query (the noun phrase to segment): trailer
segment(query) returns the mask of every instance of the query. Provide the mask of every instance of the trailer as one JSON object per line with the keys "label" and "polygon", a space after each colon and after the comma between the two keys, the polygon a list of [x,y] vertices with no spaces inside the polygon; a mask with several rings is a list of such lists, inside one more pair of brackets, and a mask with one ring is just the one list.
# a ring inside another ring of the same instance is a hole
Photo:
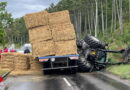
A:
{"label": "trailer", "polygon": [[39,62],[43,63],[43,70],[44,74],[48,74],[48,72],[50,72],[52,70],[59,70],[57,69],[62,70],[67,69],[68,70],[72,73],[70,74],[76,74],[78,65],[77,64],[77,63],[79,59],[79,55],[65,55],[63,56],[50,56],[38,57],[39,61]]}

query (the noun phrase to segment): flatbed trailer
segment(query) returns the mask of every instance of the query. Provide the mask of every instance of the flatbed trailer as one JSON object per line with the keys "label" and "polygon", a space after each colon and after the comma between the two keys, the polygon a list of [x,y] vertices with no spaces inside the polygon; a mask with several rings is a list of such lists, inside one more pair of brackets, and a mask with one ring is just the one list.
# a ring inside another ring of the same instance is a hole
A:
{"label": "flatbed trailer", "polygon": [[78,68],[77,62],[79,59],[79,55],[66,55],[62,56],[50,56],[38,57],[39,61],[39,62],[43,63],[43,70],[44,74],[47,74],[49,71],[54,70],[59,70],[57,69],[61,70],[65,69],[70,70],[71,73],[75,74],[77,71],[77,66]]}

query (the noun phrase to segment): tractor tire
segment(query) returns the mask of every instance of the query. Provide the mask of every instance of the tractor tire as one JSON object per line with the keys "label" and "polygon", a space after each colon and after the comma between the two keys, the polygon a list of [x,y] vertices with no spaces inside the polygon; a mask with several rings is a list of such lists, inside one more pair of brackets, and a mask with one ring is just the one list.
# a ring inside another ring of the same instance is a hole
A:
{"label": "tractor tire", "polygon": [[78,71],[81,72],[87,72],[91,69],[90,68],[86,66],[83,62],[79,60],[78,63]]}
{"label": "tractor tire", "polygon": [[104,49],[105,48],[105,44],[99,39],[93,36],[89,35],[87,35],[84,40],[91,48],[99,48]]}

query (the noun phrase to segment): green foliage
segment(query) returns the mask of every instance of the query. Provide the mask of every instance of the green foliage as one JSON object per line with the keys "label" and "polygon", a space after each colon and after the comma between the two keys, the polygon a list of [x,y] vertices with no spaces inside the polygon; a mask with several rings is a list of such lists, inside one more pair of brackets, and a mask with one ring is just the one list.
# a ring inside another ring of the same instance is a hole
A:
{"label": "green foliage", "polygon": [[7,38],[8,37],[8,33],[10,29],[10,25],[11,26],[13,22],[13,18],[11,18],[11,14],[6,11],[6,9],[7,3],[5,2],[0,2],[0,43],[4,45],[5,43],[9,41]]}
{"label": "green foliage", "polygon": [[116,75],[118,75],[122,78],[126,79],[130,79],[130,65],[120,65],[118,66],[112,66],[107,68],[107,71],[111,72]]}
{"label": "green foliage", "polygon": [[[11,41],[13,42],[11,43],[17,43],[17,44],[21,42],[22,44],[29,41],[28,38],[29,40],[28,35],[28,31],[27,31],[23,17],[19,18],[18,18],[14,20],[14,22],[11,27],[12,30],[10,35],[12,35],[9,37],[13,37]],[[21,40],[22,38],[22,42]],[[16,39],[15,40],[15,38],[16,38]]]}

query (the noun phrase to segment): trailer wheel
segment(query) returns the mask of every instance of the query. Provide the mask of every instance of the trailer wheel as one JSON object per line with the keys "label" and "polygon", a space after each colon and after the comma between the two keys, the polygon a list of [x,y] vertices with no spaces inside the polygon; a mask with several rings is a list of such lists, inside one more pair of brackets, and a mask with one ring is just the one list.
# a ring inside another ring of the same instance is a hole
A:
{"label": "trailer wheel", "polygon": [[84,40],[91,48],[103,48],[104,49],[105,48],[105,44],[99,39],[93,36],[89,35],[87,35]]}

